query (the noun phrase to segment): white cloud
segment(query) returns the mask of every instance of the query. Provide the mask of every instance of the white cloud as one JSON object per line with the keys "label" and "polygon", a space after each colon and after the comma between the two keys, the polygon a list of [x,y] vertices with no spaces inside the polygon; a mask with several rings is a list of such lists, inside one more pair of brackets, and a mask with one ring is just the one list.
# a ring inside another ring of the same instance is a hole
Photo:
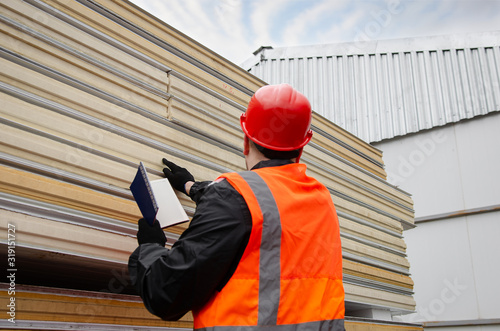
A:
{"label": "white cloud", "polygon": [[290,45],[301,45],[314,43],[311,39],[314,35],[319,35],[315,32],[324,28],[317,23],[327,18],[333,18],[338,17],[337,12],[345,7],[349,2],[344,0],[340,1],[333,1],[325,0],[310,7],[306,9],[290,21],[284,29],[282,34],[283,36],[283,44]]}
{"label": "white cloud", "polygon": [[500,9],[500,1],[490,0],[305,0],[131,0],[136,4],[205,46],[236,63],[240,63],[251,56],[258,47],[268,45],[277,47],[284,46],[322,44],[346,41],[354,41],[361,32],[369,33],[370,40],[485,31],[500,30],[500,20],[498,16]]}
{"label": "white cloud", "polygon": [[342,19],[338,18],[330,25],[318,31],[316,39],[322,43],[326,44],[328,43],[343,42],[354,41],[355,34],[363,29],[366,18],[366,9],[358,8],[350,12]]}
{"label": "white cloud", "polygon": [[252,11],[250,16],[251,22],[251,27],[254,33],[254,38],[253,42],[259,46],[266,45],[271,45],[275,43],[271,36],[272,28],[274,21],[279,19],[282,8],[286,7],[288,0],[260,0],[252,2]]}
{"label": "white cloud", "polygon": [[487,31],[500,30],[500,21],[496,13],[500,12],[500,1],[468,0],[443,0],[439,1],[423,0],[417,1],[403,1],[401,14],[394,15],[390,30],[386,29],[380,36],[381,39],[426,36],[449,34],[458,34],[472,32],[482,32]]}
{"label": "white cloud", "polygon": [[243,12],[242,14],[243,6],[241,0],[227,0],[225,1],[221,1],[217,4],[215,8],[216,20],[217,24],[223,33],[226,35],[234,37],[240,37],[244,35],[243,30]]}
{"label": "white cloud", "polygon": [[232,59],[238,59],[237,61],[241,62],[250,56],[252,51],[252,43],[247,39],[251,33],[246,25],[242,24],[244,20],[244,8],[241,0],[225,0],[220,2],[216,5],[215,12],[215,18],[220,30],[220,35],[214,35],[212,39],[213,44],[216,45],[217,49],[224,49],[225,55],[226,56]]}

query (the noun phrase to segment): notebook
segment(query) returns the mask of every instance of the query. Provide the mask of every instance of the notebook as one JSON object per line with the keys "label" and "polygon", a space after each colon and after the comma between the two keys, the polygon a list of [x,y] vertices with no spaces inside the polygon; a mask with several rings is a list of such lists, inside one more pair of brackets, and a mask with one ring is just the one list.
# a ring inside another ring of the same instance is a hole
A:
{"label": "notebook", "polygon": [[130,186],[130,189],[139,208],[143,216],[151,226],[157,220],[162,228],[189,221],[189,219],[186,213],[169,182],[167,178],[150,181],[147,174],[144,164],[140,162],[136,175]]}

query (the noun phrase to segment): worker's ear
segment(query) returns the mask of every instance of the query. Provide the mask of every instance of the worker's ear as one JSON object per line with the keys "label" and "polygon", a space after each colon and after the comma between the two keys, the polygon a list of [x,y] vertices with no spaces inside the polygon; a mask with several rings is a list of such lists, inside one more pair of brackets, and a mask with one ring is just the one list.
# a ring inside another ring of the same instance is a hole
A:
{"label": "worker's ear", "polygon": [[244,149],[243,153],[245,156],[249,154],[249,150],[250,146],[249,145],[249,141],[248,136],[245,135],[244,138]]}

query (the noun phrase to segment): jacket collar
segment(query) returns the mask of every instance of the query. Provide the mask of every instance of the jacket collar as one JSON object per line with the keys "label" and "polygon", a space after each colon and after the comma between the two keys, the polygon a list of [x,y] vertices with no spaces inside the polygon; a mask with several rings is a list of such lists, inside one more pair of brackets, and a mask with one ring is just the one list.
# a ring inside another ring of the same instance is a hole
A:
{"label": "jacket collar", "polygon": [[258,168],[272,167],[285,165],[294,163],[294,162],[288,159],[269,159],[271,160],[267,160],[261,161],[254,166],[251,170],[260,169]]}

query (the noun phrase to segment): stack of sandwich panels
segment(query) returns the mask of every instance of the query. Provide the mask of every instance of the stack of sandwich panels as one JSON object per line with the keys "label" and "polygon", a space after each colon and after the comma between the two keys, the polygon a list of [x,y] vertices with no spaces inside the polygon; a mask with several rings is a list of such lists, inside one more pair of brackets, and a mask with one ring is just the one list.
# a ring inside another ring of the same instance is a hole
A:
{"label": "stack of sandwich panels", "polygon": [[[189,169],[198,180],[212,180],[224,172],[245,170],[239,118],[254,91],[265,83],[130,3],[120,0],[11,0],[0,3],[0,202],[1,258],[15,263],[3,271],[0,295],[5,302],[15,301],[16,327],[55,329],[72,327],[118,329],[154,327],[190,328],[193,322],[190,313],[178,322],[164,322],[148,313],[130,284],[126,268],[128,257],[136,246],[136,223],[140,213],[128,188],[140,161],[145,163],[152,179],[161,178],[161,159],[165,157]],[[316,114],[313,119],[314,140],[305,148],[302,160],[308,167],[308,173],[323,182],[330,191],[340,217],[347,316],[361,316],[357,312],[377,308],[396,314],[413,311],[415,306],[402,231],[413,226],[412,201],[410,195],[386,183],[381,152]],[[420,329],[416,326],[347,319],[347,328],[353,330]],[[173,244],[187,224],[167,228],[168,245]],[[194,212],[195,205],[184,196],[178,195],[189,216]],[[14,274],[15,291],[10,290],[12,283],[10,274]],[[2,315],[11,309],[2,304]]]}

